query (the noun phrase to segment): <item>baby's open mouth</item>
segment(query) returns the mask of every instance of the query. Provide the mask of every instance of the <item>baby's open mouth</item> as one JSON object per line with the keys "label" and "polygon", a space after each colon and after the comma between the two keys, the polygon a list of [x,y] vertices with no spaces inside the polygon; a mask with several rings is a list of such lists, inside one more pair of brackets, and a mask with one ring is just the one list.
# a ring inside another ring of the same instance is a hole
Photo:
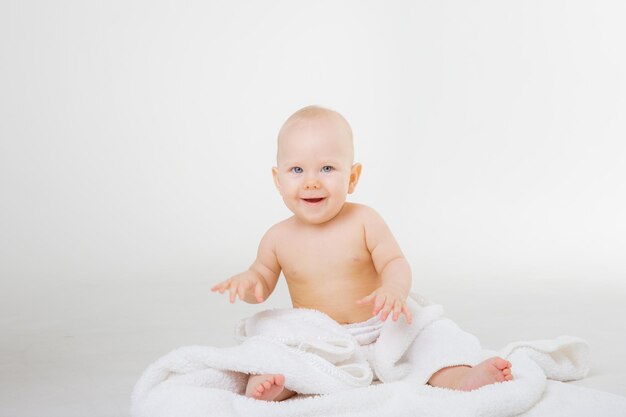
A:
{"label": "baby's open mouth", "polygon": [[323,198],[304,198],[303,200],[309,203],[317,203],[325,199]]}

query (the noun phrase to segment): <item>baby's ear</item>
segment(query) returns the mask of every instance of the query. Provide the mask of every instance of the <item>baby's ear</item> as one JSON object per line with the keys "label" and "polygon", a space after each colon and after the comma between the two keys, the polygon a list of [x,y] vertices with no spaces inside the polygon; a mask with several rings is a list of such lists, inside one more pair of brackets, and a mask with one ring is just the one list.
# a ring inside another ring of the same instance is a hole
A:
{"label": "baby's ear", "polygon": [[272,174],[274,183],[277,189],[280,191],[280,185],[278,177],[278,168],[276,167],[272,167]]}
{"label": "baby's ear", "polygon": [[362,165],[359,163],[355,163],[352,167],[351,169],[349,185],[348,194],[349,194],[353,193],[356,186],[359,180],[361,173],[362,169]]}

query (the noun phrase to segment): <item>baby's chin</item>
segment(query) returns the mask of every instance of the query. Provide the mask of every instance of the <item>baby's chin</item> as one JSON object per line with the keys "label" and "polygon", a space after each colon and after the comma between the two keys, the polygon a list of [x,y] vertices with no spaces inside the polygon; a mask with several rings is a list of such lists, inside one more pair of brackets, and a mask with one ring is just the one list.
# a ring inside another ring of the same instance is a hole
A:
{"label": "baby's chin", "polygon": [[329,222],[335,218],[341,211],[341,207],[339,210],[328,213],[318,216],[308,216],[301,213],[295,213],[294,211],[294,216],[301,222],[308,225],[321,225],[325,223]]}

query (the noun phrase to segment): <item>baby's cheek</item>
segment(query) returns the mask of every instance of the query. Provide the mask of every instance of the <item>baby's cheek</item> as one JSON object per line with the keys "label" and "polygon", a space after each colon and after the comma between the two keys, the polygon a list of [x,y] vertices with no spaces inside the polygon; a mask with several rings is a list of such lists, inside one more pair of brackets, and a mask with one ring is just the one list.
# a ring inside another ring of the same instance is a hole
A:
{"label": "baby's cheek", "polygon": [[350,184],[349,183],[349,178],[348,178],[340,177],[342,178],[337,178],[333,183],[332,187],[336,192],[347,193]]}

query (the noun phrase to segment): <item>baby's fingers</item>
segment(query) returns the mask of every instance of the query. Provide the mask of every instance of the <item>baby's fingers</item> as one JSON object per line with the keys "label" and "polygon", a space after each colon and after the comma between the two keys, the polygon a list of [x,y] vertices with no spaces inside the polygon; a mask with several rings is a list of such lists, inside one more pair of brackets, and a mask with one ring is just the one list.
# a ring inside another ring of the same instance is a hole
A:
{"label": "baby's fingers", "polygon": [[229,297],[230,303],[234,303],[239,290],[240,283],[237,281],[232,281],[229,286],[228,291],[229,289]]}
{"label": "baby's fingers", "polygon": [[384,307],[381,314],[381,319],[382,321],[386,321],[393,308],[394,303],[393,299],[387,298],[386,298],[385,302]]}
{"label": "baby's fingers", "polygon": [[406,303],[402,306],[402,311],[404,314],[406,318],[408,324],[412,324],[412,314]]}
{"label": "baby's fingers", "polygon": [[385,305],[386,297],[385,295],[377,295],[375,300],[374,307],[372,314],[373,316],[378,315],[378,314],[384,306]]}
{"label": "baby's fingers", "polygon": [[239,299],[243,301],[245,297],[245,293],[247,289],[248,285],[247,282],[243,281],[245,282],[240,282],[237,288],[237,295],[239,298]]}
{"label": "baby's fingers", "polygon": [[210,290],[214,292],[219,291],[221,295],[223,293],[231,280],[227,280],[214,285]]}
{"label": "baby's fingers", "polygon": [[255,286],[255,296],[258,302],[262,302],[263,300],[263,286],[261,282],[262,281],[258,281]]}
{"label": "baby's fingers", "polygon": [[397,300],[393,305],[393,318],[392,316],[393,321],[397,321],[400,314],[402,310],[402,305],[403,303],[401,301]]}

